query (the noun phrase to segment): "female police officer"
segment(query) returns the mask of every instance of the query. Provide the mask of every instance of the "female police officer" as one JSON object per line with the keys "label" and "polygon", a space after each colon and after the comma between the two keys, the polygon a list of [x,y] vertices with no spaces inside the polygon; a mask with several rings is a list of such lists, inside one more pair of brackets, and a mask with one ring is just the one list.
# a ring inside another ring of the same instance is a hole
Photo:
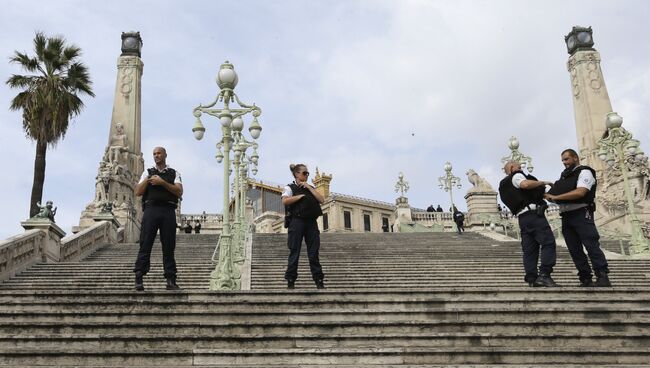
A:
{"label": "female police officer", "polygon": [[288,247],[290,251],[288,259],[288,264],[285,277],[289,289],[293,289],[297,275],[298,262],[303,238],[306,242],[311,274],[318,289],[324,289],[323,274],[319,259],[320,236],[316,219],[323,214],[320,206],[324,201],[323,196],[316,191],[314,187],[307,183],[309,172],[304,164],[291,164],[290,169],[294,178],[293,182],[285,186],[282,195],[282,202],[285,207],[288,225]]}

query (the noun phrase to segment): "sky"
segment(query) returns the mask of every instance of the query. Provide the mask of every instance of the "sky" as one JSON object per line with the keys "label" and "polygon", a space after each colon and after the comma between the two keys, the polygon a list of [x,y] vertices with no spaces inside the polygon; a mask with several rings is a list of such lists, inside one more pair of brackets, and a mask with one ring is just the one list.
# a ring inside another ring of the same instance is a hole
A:
{"label": "sky", "polygon": [[[58,207],[56,221],[68,234],[93,196],[98,165],[108,140],[122,31],[140,31],[143,40],[142,119],[142,148],[146,165],[151,167],[153,147],[166,146],[169,164],[181,172],[185,189],[182,213],[221,213],[223,167],[215,161],[215,144],[221,137],[218,120],[204,117],[205,138],[196,142],[191,131],[194,122],[193,107],[211,102],[219,91],[215,78],[221,64],[229,59],[240,77],[235,91],[243,101],[262,107],[258,180],[286,184],[290,182],[289,163],[307,163],[313,177],[316,168],[333,176],[331,191],[389,202],[399,196],[393,191],[400,171],[411,186],[407,194],[412,207],[449,206],[449,194],[437,187],[446,161],[452,162],[454,175],[461,178],[463,188],[453,190],[454,200],[460,209],[466,208],[463,197],[471,186],[465,173],[472,168],[496,188],[502,176],[501,158],[509,154],[508,141],[513,134],[520,140],[520,150],[533,158],[534,174],[542,180],[556,180],[562,170],[560,151],[577,144],[564,36],[576,25],[593,27],[595,46],[602,58],[601,65],[613,108],[624,118],[624,123],[647,152],[650,135],[645,117],[650,116],[650,45],[647,41],[650,1],[528,1],[512,0],[466,1],[403,0],[251,1],[21,1],[3,0],[0,22],[0,78],[24,72],[8,62],[15,50],[33,54],[32,40],[36,31],[62,36],[83,50],[81,59],[89,69],[96,98],[84,97],[85,109],[73,120],[65,138],[48,150],[44,196]],[[10,100],[19,92],[2,83],[0,87],[0,158],[5,175],[1,183],[0,240],[22,233],[20,222],[27,219],[33,175],[35,143],[25,138],[20,112],[9,111]]]}

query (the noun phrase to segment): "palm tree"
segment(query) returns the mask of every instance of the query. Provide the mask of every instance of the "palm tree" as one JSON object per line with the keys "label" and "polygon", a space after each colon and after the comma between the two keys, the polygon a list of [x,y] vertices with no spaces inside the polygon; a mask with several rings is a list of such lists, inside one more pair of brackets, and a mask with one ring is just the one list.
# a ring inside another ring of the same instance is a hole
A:
{"label": "palm tree", "polygon": [[65,39],[59,36],[47,37],[42,32],[37,32],[33,41],[34,45],[35,57],[16,51],[14,55],[10,58],[10,62],[20,65],[22,69],[32,75],[12,75],[6,82],[11,88],[22,89],[11,101],[10,109],[14,111],[23,110],[23,127],[28,138],[36,141],[36,149],[30,207],[30,218],[39,212],[37,202],[41,202],[45,175],[47,145],[53,146],[66,135],[70,119],[79,114],[84,106],[78,95],[82,93],[94,97],[91,87],[92,83],[86,66],[77,60],[81,54],[81,49],[74,45],[66,45]]}

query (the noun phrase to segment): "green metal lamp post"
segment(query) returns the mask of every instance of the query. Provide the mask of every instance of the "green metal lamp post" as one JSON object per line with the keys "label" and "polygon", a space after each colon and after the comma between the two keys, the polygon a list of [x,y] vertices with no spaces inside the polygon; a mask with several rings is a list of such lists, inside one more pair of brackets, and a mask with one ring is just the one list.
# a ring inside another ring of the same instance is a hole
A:
{"label": "green metal lamp post", "polygon": [[[220,91],[215,100],[206,106],[200,105],[193,109],[193,114],[196,118],[195,124],[192,130],[196,139],[200,141],[203,137],[205,130],[200,118],[204,113],[218,118],[221,124],[222,137],[217,146],[217,153],[216,158],[219,163],[223,161],[224,165],[223,192],[223,225],[221,234],[217,245],[219,254],[218,264],[211,274],[210,290],[237,290],[240,286],[240,273],[233,263],[233,256],[234,240],[231,232],[230,201],[230,180],[231,164],[230,153],[233,148],[233,143],[241,136],[244,125],[242,117],[250,113],[254,117],[249,129],[252,139],[258,139],[262,129],[257,119],[261,114],[261,109],[254,104],[250,105],[242,102],[234,91],[238,81],[238,77],[233,65],[226,60],[221,66],[216,79]],[[219,102],[223,102],[223,108],[213,108]],[[236,103],[240,108],[231,108],[230,103]]]}
{"label": "green metal lamp post", "polygon": [[448,161],[444,164],[445,176],[439,177],[438,179],[440,183],[439,186],[440,189],[444,189],[447,193],[448,191],[450,195],[451,206],[452,212],[455,207],[453,200],[452,190],[455,185],[459,190],[461,187],[461,178],[457,177],[452,174],[452,164]]}
{"label": "green metal lamp post", "polygon": [[[233,227],[234,245],[234,262],[239,263],[244,261],[245,256],[244,245],[246,238],[246,234],[250,227],[245,218],[246,194],[248,183],[248,163],[253,161],[253,171],[256,175],[259,156],[257,152],[258,144],[247,140],[240,134],[235,137],[234,154],[235,158],[233,168],[235,171],[235,178],[233,186],[234,192],[234,207],[235,211]],[[251,156],[246,156],[246,150],[253,146],[253,152]]]}
{"label": "green metal lamp post", "polygon": [[531,157],[525,155],[518,150],[519,146],[519,142],[516,137],[512,136],[509,140],[508,146],[511,150],[511,154],[502,158],[501,160],[502,164],[510,161],[520,163],[522,167],[526,168],[528,172],[532,173],[534,168],[532,164],[532,160]]}
{"label": "green metal lamp post", "polygon": [[609,112],[606,117],[606,124],[607,130],[603,138],[598,141],[599,148],[598,157],[607,163],[610,169],[615,169],[617,165],[620,170],[623,181],[631,227],[630,252],[634,254],[646,253],[650,253],[650,249],[648,241],[645,237],[635,210],[634,199],[628,177],[630,169],[637,167],[647,168],[648,159],[640,149],[638,140],[634,139],[631,133],[625,130],[622,126],[623,119],[615,112]]}

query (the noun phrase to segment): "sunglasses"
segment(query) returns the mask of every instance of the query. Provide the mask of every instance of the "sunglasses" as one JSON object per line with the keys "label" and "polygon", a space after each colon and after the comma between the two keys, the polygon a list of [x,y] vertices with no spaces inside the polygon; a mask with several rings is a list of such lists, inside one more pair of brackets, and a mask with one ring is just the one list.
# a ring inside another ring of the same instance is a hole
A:
{"label": "sunglasses", "polygon": [[306,176],[309,176],[310,173],[308,171],[304,171],[299,173],[302,174]]}

